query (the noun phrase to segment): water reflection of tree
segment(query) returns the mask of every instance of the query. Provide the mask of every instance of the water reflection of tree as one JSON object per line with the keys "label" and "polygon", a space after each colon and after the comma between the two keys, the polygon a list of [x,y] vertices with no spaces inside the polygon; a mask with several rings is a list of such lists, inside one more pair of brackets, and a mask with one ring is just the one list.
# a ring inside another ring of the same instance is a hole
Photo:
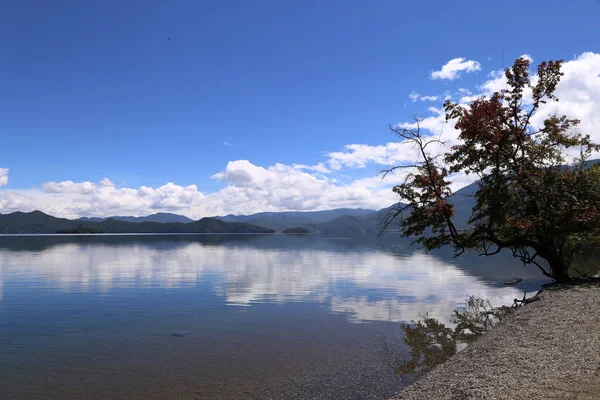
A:
{"label": "water reflection of tree", "polygon": [[403,342],[410,347],[409,359],[392,350],[387,341],[383,340],[384,353],[397,374],[403,375],[424,373],[436,365],[444,362],[456,353],[458,349],[472,342],[489,330],[513,309],[506,306],[495,308],[487,301],[470,296],[464,309],[454,311],[451,320],[455,328],[448,327],[433,317],[425,317],[421,320],[402,325],[402,329],[404,333]]}

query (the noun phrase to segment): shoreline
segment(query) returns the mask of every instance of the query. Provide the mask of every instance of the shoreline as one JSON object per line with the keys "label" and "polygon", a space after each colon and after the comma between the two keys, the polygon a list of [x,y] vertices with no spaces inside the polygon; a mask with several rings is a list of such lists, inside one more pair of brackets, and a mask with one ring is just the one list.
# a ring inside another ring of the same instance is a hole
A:
{"label": "shoreline", "polygon": [[572,284],[547,284],[535,297],[539,300],[530,301],[477,340],[445,362],[437,366],[392,398],[393,400],[450,399],[600,399],[600,280],[579,280]]}

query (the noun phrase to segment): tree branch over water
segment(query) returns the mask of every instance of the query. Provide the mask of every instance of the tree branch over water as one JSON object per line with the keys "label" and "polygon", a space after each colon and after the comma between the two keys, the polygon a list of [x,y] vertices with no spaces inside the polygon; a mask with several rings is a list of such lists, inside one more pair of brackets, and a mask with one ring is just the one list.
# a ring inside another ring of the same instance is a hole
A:
{"label": "tree branch over water", "polygon": [[[554,93],[562,75],[562,60],[543,62],[538,65],[535,80],[529,77],[529,59],[519,58],[510,69],[506,69],[507,88],[487,98],[481,97],[467,105],[445,101],[446,121],[452,121],[458,133],[458,143],[443,154],[432,152],[431,146],[445,144],[437,138],[423,134],[419,119],[410,127],[389,127],[403,142],[417,151],[417,161],[408,165],[395,166],[381,172],[384,178],[399,169],[410,169],[403,182],[393,188],[402,203],[387,212],[382,221],[380,235],[391,228],[393,222],[398,220],[400,233],[429,250],[447,246],[453,247],[457,256],[470,249],[484,256],[495,255],[505,248],[525,264],[533,264],[545,275],[559,281],[569,281],[569,270],[574,257],[584,249],[600,245],[600,164],[589,165],[588,159],[600,146],[576,129],[580,121],[557,115],[546,115],[542,127],[532,126],[532,122],[542,103],[559,100]],[[458,229],[455,223],[454,194],[450,187],[450,177],[457,173],[479,176],[479,187],[473,195],[475,202],[465,228]]]}

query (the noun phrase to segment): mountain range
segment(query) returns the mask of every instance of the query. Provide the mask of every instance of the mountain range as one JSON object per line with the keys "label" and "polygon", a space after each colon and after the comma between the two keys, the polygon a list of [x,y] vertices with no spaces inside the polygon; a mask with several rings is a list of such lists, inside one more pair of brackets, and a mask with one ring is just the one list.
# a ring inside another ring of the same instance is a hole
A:
{"label": "mountain range", "polygon": [[224,222],[215,218],[205,218],[188,223],[132,222],[122,221],[110,218],[100,222],[92,221],[72,220],[54,217],[39,211],[27,212],[17,212],[6,214],[0,214],[0,234],[42,234],[65,233],[185,233],[275,233],[274,230],[246,223]]}
{"label": "mountain range", "polygon": [[243,222],[268,227],[272,229],[281,230],[298,227],[310,228],[315,229],[321,224],[325,224],[338,218],[356,217],[360,218],[372,215],[377,211],[366,209],[354,209],[342,208],[322,211],[292,212],[264,212],[248,215],[239,215],[241,216],[232,215],[214,217],[225,222]]}
{"label": "mountain range", "polygon": [[146,216],[137,217],[131,216],[123,216],[99,217],[82,217],[78,219],[79,221],[90,222],[102,222],[108,219],[112,219],[120,221],[130,222],[137,223],[146,222],[169,223],[189,223],[194,221],[192,219],[185,216],[171,213],[157,213]]}
{"label": "mountain range", "polygon": [[[350,209],[346,208],[322,211],[306,212],[266,212],[249,215],[236,216],[232,215],[214,217],[227,222],[244,222],[266,227],[279,231],[291,228],[305,228],[323,234],[344,234],[365,233],[376,234],[380,231],[382,222],[389,213],[404,206],[401,202],[379,210],[357,209]],[[478,188],[478,181],[459,190],[451,196],[449,200],[454,206],[455,215],[454,221],[458,229],[466,226],[476,202],[473,196]],[[389,230],[398,230],[399,220],[389,225]]]}
{"label": "mountain range", "polygon": [[[403,204],[398,204],[379,210],[341,208],[331,210],[299,212],[265,212],[248,215],[230,215],[200,219],[196,221],[181,215],[169,213],[158,213],[142,217],[124,216],[116,216],[103,218],[95,217],[85,217],[73,220],[53,217],[40,211],[35,211],[27,213],[19,212],[8,214],[0,214],[0,234],[53,233],[262,233],[272,233],[299,228],[326,235],[367,233],[375,235],[380,231],[382,219],[392,210]],[[472,195],[477,189],[477,182],[456,192],[449,200],[455,205],[455,220],[458,227],[466,225],[475,202]],[[390,226],[390,230],[396,230],[399,222]]]}

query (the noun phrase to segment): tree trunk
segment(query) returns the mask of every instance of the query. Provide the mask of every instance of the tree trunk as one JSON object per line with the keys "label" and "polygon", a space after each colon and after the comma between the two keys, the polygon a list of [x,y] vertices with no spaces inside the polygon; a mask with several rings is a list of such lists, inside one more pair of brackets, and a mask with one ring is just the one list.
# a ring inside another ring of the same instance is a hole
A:
{"label": "tree trunk", "polygon": [[568,272],[569,265],[565,263],[562,257],[555,250],[555,243],[544,243],[546,244],[541,246],[537,249],[538,255],[546,261],[550,270],[550,274],[552,278],[556,281],[561,283],[569,281],[569,277]]}
{"label": "tree trunk", "polygon": [[552,260],[548,260],[549,265],[551,269],[554,279],[558,282],[566,282],[570,280],[568,273],[568,266],[560,259],[557,258]]}

